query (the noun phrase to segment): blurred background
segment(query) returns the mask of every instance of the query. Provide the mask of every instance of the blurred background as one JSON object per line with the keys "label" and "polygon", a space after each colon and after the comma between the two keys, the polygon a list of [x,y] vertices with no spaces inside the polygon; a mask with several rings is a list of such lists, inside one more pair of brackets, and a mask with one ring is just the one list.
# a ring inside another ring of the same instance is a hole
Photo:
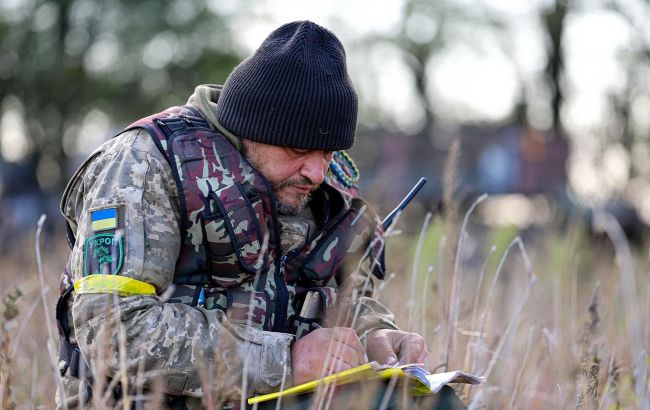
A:
{"label": "blurred background", "polygon": [[386,213],[421,175],[430,179],[413,212],[441,209],[444,163],[453,141],[460,141],[457,196],[468,201],[485,192],[492,195],[480,213],[488,225],[511,225],[521,229],[562,221],[577,210],[587,217],[593,208],[606,208],[615,214],[631,236],[642,235],[650,221],[650,28],[645,23],[650,15],[650,5],[644,0],[514,0],[382,1],[381,6],[372,1],[239,1],[231,0],[121,1],[81,0],[70,1],[0,0],[0,221],[4,247],[16,242],[5,240],[30,231],[41,212],[57,217],[58,200],[67,180],[86,155],[135,119],[184,102],[198,83],[223,83],[231,69],[259,45],[268,33],[283,23],[298,19],[309,19],[334,30],[347,48],[349,69],[360,94],[360,118],[357,143],[351,152],[362,170],[362,189]]}
{"label": "blurred background", "polygon": [[650,33],[645,22],[650,15],[649,3],[639,0],[597,1],[464,1],[383,1],[380,8],[372,1],[345,2],[182,0],[167,2],[1,0],[0,7],[0,203],[3,234],[13,235],[24,231],[43,211],[54,215],[64,183],[86,155],[135,119],[185,102],[197,83],[223,83],[231,69],[254,50],[275,27],[296,19],[310,19],[335,31],[347,48],[350,70],[362,101],[357,146],[351,151],[363,171],[363,186],[374,187],[374,202],[390,207],[420,175],[431,180],[419,201],[425,209],[440,207],[443,166],[452,141],[460,140],[459,197],[468,199],[484,192],[495,194],[483,213],[488,223],[524,226],[547,223],[578,208],[610,207],[633,234],[650,222],[650,76]]}

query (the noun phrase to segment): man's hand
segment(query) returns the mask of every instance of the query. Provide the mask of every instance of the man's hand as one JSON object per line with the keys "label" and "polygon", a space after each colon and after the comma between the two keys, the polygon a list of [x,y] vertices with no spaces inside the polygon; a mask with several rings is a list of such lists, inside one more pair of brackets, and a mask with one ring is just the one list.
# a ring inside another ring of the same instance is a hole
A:
{"label": "man's hand", "polygon": [[380,329],[370,332],[367,338],[367,352],[369,358],[382,364],[386,364],[393,365],[399,363],[403,364],[416,363],[424,363],[428,355],[425,345],[423,337],[418,334],[389,329]]}
{"label": "man's hand", "polygon": [[291,348],[292,370],[294,384],[300,384],[321,377],[322,371],[325,365],[328,373],[332,373],[349,369],[357,366],[368,361],[361,342],[353,329],[344,327],[318,328],[295,342]]}

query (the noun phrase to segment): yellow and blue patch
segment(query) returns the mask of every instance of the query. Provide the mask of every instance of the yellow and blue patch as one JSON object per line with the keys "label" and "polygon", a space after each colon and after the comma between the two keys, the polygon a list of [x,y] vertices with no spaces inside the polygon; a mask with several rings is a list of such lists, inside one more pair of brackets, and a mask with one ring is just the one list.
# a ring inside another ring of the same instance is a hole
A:
{"label": "yellow and blue patch", "polygon": [[118,228],[118,217],[117,208],[113,207],[99,210],[91,212],[91,227],[93,231],[100,231],[114,229]]}

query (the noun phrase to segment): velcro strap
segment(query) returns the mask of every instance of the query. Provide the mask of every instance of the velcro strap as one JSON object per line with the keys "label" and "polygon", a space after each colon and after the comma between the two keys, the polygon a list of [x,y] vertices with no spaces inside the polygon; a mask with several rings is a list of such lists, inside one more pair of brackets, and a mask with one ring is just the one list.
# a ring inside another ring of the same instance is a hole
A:
{"label": "velcro strap", "polygon": [[85,277],[74,283],[75,294],[115,293],[121,296],[148,295],[156,295],[155,287],[151,284],[127,277],[116,275],[108,275],[94,274]]}

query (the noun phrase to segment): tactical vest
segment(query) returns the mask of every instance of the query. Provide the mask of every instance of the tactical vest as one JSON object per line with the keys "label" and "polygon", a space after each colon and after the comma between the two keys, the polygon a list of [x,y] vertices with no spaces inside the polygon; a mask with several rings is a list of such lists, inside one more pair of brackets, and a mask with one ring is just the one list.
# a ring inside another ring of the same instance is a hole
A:
{"label": "tactical vest", "polygon": [[181,218],[180,229],[182,241],[174,277],[176,289],[171,301],[225,311],[230,320],[266,330],[295,333],[299,338],[323,318],[302,318],[298,313],[308,290],[320,293],[324,316],[335,304],[339,285],[346,274],[357,268],[362,259],[369,255],[372,273],[379,278],[384,277],[382,226],[376,214],[351,190],[331,174],[314,194],[312,202],[320,199],[332,212],[312,239],[303,246],[287,253],[281,249],[280,230],[275,208],[275,199],[270,183],[254,169],[232,143],[212,127],[198,110],[189,106],[171,108],[133,123],[126,129],[142,128],[147,130],[171,166],[179,194]]}

